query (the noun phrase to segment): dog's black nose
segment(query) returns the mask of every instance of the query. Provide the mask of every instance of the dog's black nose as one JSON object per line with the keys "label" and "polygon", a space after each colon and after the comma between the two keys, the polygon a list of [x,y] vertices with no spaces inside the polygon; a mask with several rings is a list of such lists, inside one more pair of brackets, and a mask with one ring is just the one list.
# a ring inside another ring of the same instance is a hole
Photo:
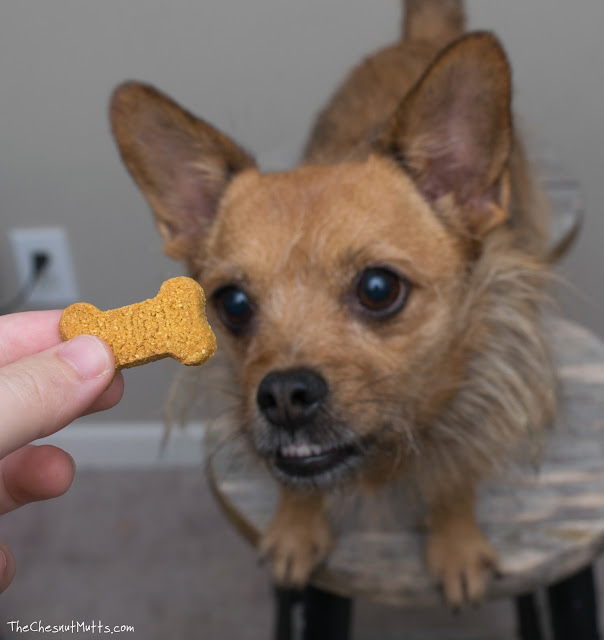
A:
{"label": "dog's black nose", "polygon": [[279,371],[274,371],[267,374],[259,385],[256,398],[258,406],[268,421],[276,426],[292,430],[309,422],[315,417],[328,391],[328,385],[321,375],[311,370],[302,368]]}

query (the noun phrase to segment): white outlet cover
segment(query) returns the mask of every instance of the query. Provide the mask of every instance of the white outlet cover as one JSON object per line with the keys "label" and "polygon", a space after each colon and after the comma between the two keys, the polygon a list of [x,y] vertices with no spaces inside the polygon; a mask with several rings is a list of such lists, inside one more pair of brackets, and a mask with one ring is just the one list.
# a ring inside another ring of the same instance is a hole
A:
{"label": "white outlet cover", "polygon": [[49,308],[53,307],[58,308],[66,306],[78,300],[78,292],[74,274],[74,270],[66,232],[62,227],[33,227],[31,228],[16,228],[9,231],[9,237],[13,250],[19,282],[19,288],[26,287],[31,280],[33,267],[33,255],[37,252],[44,252],[50,256],[50,262],[27,298],[26,303],[32,306]]}

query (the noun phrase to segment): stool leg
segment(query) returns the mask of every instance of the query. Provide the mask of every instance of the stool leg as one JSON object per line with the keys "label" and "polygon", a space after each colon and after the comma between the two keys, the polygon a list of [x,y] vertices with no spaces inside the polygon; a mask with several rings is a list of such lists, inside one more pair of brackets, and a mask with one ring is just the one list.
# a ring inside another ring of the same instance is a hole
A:
{"label": "stool leg", "polygon": [[548,597],[554,640],[599,640],[597,613],[597,600],[593,568],[590,566],[574,575],[548,588]]}
{"label": "stool leg", "polygon": [[275,603],[274,640],[293,640],[293,612],[295,605],[300,601],[300,592],[276,587],[274,590]]}
{"label": "stool leg", "polygon": [[308,587],[305,592],[304,607],[304,640],[349,640],[352,614],[352,600],[312,587]]}
{"label": "stool leg", "polygon": [[518,626],[519,640],[542,640],[544,639],[539,612],[534,594],[528,594],[516,597],[515,602]]}

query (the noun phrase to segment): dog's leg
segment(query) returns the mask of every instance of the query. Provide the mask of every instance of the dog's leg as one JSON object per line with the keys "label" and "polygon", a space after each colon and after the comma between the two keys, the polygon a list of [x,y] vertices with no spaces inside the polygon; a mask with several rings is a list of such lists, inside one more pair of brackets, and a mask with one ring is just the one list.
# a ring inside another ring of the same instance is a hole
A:
{"label": "dog's leg", "polygon": [[442,583],[445,598],[452,607],[457,608],[468,603],[475,603],[481,600],[484,594],[490,577],[497,564],[497,555],[482,533],[476,522],[474,514],[475,496],[474,488],[465,488],[455,492],[447,491],[446,495],[435,496],[429,505],[428,520],[427,561],[429,569]]}
{"label": "dog's leg", "polygon": [[260,545],[261,556],[271,561],[274,579],[279,586],[300,587],[304,586],[313,570],[325,559],[331,549],[333,540],[326,516],[324,495],[316,491],[296,491],[282,487],[275,517],[262,538]]}

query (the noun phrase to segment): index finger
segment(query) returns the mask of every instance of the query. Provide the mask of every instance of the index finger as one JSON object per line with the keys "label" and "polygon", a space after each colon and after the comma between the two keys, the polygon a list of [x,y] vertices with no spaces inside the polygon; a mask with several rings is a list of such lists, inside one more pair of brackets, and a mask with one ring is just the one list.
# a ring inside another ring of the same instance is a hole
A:
{"label": "index finger", "polygon": [[57,309],[47,311],[32,311],[0,316],[0,367],[11,363],[23,357],[43,351],[61,342],[58,327],[62,311]]}

